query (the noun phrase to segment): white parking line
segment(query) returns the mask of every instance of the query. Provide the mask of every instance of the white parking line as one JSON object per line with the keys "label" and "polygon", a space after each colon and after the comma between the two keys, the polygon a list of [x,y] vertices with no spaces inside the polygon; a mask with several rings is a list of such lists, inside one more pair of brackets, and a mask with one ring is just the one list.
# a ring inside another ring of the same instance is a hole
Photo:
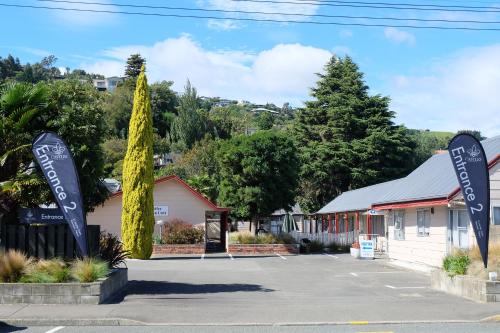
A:
{"label": "white parking line", "polygon": [[231,260],[235,260],[232,255],[233,254],[228,253],[228,257],[229,256]]}
{"label": "white parking line", "polygon": [[338,259],[338,257],[330,254],[324,253],[322,254],[330,257],[331,257],[335,259]]}
{"label": "white parking line", "polygon": [[277,253],[274,253],[282,259],[285,260],[287,260],[287,258]]}
{"label": "white parking line", "polygon": [[203,260],[205,259],[205,254],[202,254],[200,259]]}
{"label": "white parking line", "polygon": [[53,333],[60,330],[64,328],[64,326],[59,326],[57,327],[56,327],[50,330],[45,332],[46,333]]}
{"label": "white parking line", "polygon": [[356,277],[358,277],[360,276],[356,273],[352,272],[349,274]]}
{"label": "white parking line", "polygon": [[385,285],[385,287],[392,289],[424,289],[427,287],[419,286],[415,286],[401,287],[397,287],[390,285]]}

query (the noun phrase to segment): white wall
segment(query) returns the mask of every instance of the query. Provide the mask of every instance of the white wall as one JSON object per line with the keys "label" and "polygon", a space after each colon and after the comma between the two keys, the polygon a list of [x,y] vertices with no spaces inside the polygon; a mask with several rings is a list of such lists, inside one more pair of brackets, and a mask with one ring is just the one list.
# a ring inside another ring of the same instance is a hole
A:
{"label": "white wall", "polygon": [[[172,179],[155,184],[154,191],[154,201],[155,205],[168,205],[168,216],[156,216],[154,221],[161,220],[166,221],[177,218],[194,225],[204,227],[205,223],[205,213],[211,209],[186,188],[174,179]],[[90,225],[101,225],[101,230],[109,232],[121,237],[121,223],[122,195],[112,197],[105,202],[103,206],[96,207],[94,212],[87,214],[87,223]],[[155,232],[159,232],[159,227],[155,225]]]}
{"label": "white wall", "polygon": [[[434,214],[431,214],[431,220],[429,236],[423,237],[417,236],[417,208],[411,208],[405,209],[405,240],[394,240],[394,225],[391,212],[386,219],[389,224],[389,246],[388,253],[390,258],[410,262],[422,263],[428,265],[437,267],[441,266],[443,257],[446,256],[447,246],[447,232],[448,210],[447,206],[434,206]],[[422,207],[426,209],[432,207]]]}

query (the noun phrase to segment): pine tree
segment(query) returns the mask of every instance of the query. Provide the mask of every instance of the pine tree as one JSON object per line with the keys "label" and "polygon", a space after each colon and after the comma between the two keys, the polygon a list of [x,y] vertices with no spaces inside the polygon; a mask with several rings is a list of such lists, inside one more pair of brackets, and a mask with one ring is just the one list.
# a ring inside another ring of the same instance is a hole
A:
{"label": "pine tree", "polygon": [[299,200],[303,209],[309,212],[314,212],[344,191],[384,181],[404,175],[410,169],[412,143],[404,127],[394,125],[393,121],[394,113],[388,110],[389,98],[378,95],[370,96],[368,92],[369,88],[363,80],[363,74],[349,56],[342,58],[332,57],[326,65],[324,74],[318,74],[319,78],[317,85],[312,91],[313,100],[306,103],[306,107],[298,112],[294,128],[295,135],[301,158],[301,192]]}
{"label": "pine tree", "polygon": [[123,166],[123,198],[122,221],[122,238],[125,249],[130,250],[132,258],[148,259],[152,252],[152,237],[154,225],[153,186],[153,131],[151,106],[144,66],[137,80],[132,114],[129,126],[129,134],[127,151]]}
{"label": "pine tree", "polygon": [[132,54],[127,60],[127,65],[125,71],[125,75],[127,78],[131,78],[135,79],[136,78],[140,75],[142,67],[145,65],[145,59],[140,56],[142,55],[138,54]]}

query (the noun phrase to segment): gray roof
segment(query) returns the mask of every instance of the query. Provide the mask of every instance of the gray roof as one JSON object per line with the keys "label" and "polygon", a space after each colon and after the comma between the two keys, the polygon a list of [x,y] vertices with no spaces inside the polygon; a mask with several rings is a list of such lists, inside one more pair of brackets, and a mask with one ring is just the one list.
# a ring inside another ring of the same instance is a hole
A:
{"label": "gray roof", "polygon": [[[356,190],[345,192],[323,207],[318,213],[332,213],[337,212],[369,209],[374,204],[382,204],[448,197],[459,185],[448,153],[435,155],[430,158],[406,177],[392,181],[362,188]],[[500,154],[500,135],[483,141],[482,142],[488,161],[490,161]]]}
{"label": "gray roof", "polygon": [[[293,215],[303,215],[303,213],[298,203],[296,203],[292,208],[291,212],[289,211]],[[283,209],[279,209],[272,213],[271,216],[279,216],[287,214],[287,213],[288,212]]]}
{"label": "gray roof", "polygon": [[375,201],[386,193],[404,178],[394,180],[370,186],[345,192],[340,195],[318,211],[317,213],[322,214],[350,211],[366,210],[371,208],[374,201]]}

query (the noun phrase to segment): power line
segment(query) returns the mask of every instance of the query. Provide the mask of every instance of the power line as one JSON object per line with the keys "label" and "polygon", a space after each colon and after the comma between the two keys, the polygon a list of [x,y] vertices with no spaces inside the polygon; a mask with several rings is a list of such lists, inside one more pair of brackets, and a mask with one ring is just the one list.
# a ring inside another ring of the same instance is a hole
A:
{"label": "power line", "polygon": [[[335,0],[308,0],[309,2],[326,3],[352,4],[356,5],[360,4],[365,5],[380,5],[401,6],[424,7],[449,8],[453,8],[474,9],[500,9],[500,7],[490,6],[486,6],[454,5],[432,4],[421,4],[409,3],[387,2],[375,2],[357,1]],[[282,2],[278,0],[273,0],[277,3]],[[255,0],[254,2],[265,2],[263,1]],[[234,1],[239,1],[237,0],[231,0]],[[244,1],[246,0],[239,0]]]}
{"label": "power line", "polygon": [[232,17],[189,15],[175,14],[138,12],[88,9],[75,8],[55,7],[44,6],[24,5],[0,3],[0,6],[5,7],[24,8],[68,11],[97,13],[120,14],[128,15],[145,16],[170,17],[182,18],[205,19],[226,20],[259,22],[282,23],[293,23],[300,24],[323,25],[349,26],[370,27],[387,27],[400,28],[423,29],[446,30],[482,31],[500,31],[500,28],[487,28],[465,27],[424,26],[408,25],[373,24],[365,23],[357,23],[312,21],[287,20],[267,19]]}
{"label": "power line", "polygon": [[136,8],[159,9],[174,10],[207,12],[248,14],[261,15],[271,15],[309,17],[332,18],[355,19],[381,20],[404,21],[431,22],[454,23],[492,24],[500,24],[500,21],[465,20],[433,19],[411,18],[385,17],[363,16],[341,15],[313,14],[293,13],[273,12],[255,11],[233,10],[211,9],[180,7],[162,6],[144,5],[122,4],[113,3],[113,4],[98,2],[77,1],[67,0],[38,0],[36,1],[43,2],[64,3],[106,6],[127,7]]}
{"label": "power line", "polygon": [[500,7],[484,7],[487,8],[492,8],[492,10],[473,9],[469,9],[451,8],[431,8],[415,7],[411,7],[404,5],[399,6],[398,4],[384,5],[355,4],[353,3],[349,4],[343,3],[320,1],[321,0],[297,1],[291,1],[261,0],[230,0],[237,2],[267,3],[278,4],[307,5],[315,5],[335,7],[361,8],[380,9],[408,10],[423,11],[431,11],[454,12],[462,12],[485,13],[500,13]]}

